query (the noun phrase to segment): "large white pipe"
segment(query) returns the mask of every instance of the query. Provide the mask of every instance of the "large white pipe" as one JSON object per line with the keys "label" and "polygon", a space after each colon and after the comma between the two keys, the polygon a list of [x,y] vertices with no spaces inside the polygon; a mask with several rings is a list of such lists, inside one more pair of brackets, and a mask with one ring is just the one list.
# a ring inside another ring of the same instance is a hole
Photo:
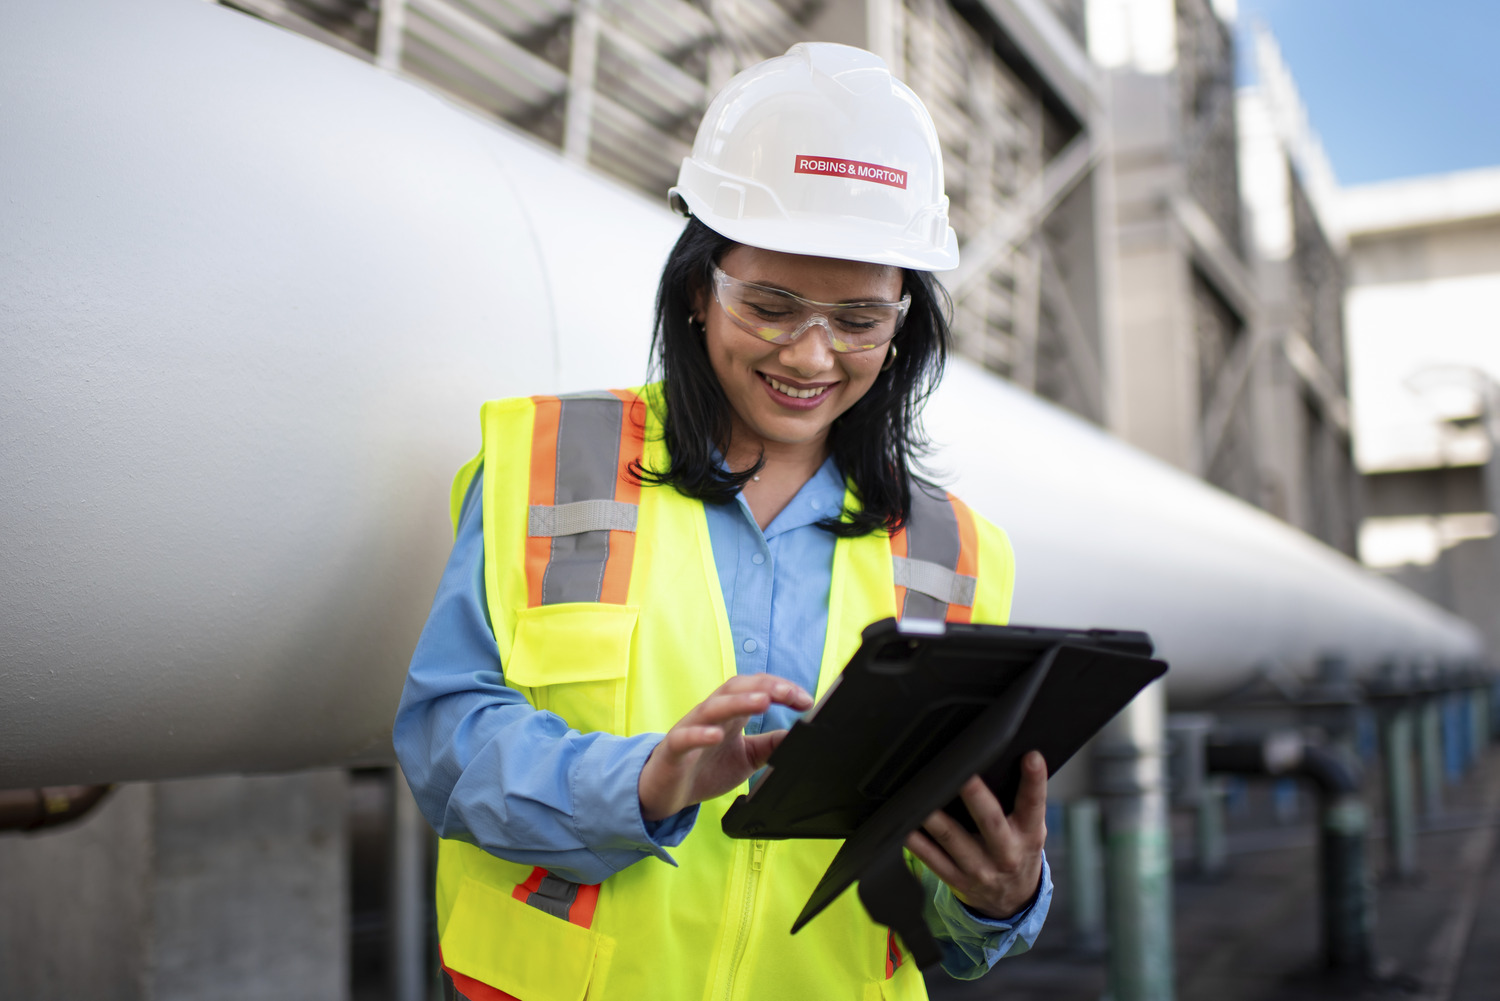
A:
{"label": "large white pipe", "polygon": [[[446,493],[451,473],[477,445],[477,404],[494,396],[627,384],[643,377],[654,281],[681,221],[635,194],[560,161],[553,153],[358,61],[227,9],[190,0],[0,5],[0,699],[0,788],[385,761],[394,702],[447,548]],[[1320,651],[1341,651],[1365,666],[1386,655],[1457,659],[1479,651],[1475,631],[1266,517],[1140,455],[1055,409],[959,363],[933,404],[930,421],[958,491],[1013,533],[1021,565],[1017,620],[1149,628],[1174,665],[1173,692],[1191,700],[1236,683],[1269,658],[1299,671]]]}

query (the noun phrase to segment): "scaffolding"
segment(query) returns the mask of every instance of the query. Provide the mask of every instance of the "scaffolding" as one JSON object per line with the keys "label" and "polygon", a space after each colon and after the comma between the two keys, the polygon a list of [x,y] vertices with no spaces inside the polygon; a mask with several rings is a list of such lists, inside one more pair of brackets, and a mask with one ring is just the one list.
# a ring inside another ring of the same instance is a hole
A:
{"label": "scaffolding", "polygon": [[[845,40],[878,50],[928,104],[942,144],[952,223],[960,239],[966,266],[946,280],[954,298],[957,350],[998,374],[1102,424],[1105,414],[1093,202],[1077,192],[1098,161],[1098,147],[1076,114],[1078,80],[1057,80],[1056,54],[1041,53],[1012,4],[906,0],[872,4],[835,0],[277,0],[221,1],[415,79],[649,196],[659,197],[672,185],[708,101],[733,74],[806,38]],[[1048,0],[1040,7],[1076,65],[1083,60],[1083,0]],[[1061,93],[1075,92],[1072,109]]]}

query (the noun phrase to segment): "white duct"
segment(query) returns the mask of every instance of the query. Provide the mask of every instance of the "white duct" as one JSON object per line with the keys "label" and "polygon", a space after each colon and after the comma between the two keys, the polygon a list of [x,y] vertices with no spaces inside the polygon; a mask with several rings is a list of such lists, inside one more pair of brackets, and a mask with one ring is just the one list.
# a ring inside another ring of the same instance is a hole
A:
{"label": "white duct", "polygon": [[[477,405],[488,397],[635,383],[643,377],[655,280],[680,220],[522,138],[356,60],[226,9],[189,0],[0,4],[0,678],[0,788],[386,761],[394,702],[447,549],[447,482],[478,443]],[[959,493],[1012,532],[1020,559],[1019,621],[1149,628],[1174,666],[1172,694],[1199,700],[1271,660],[1300,671],[1320,652],[1342,651],[1365,667],[1386,656],[1462,658],[1479,652],[1476,631],[1264,516],[1127,449],[1088,426],[964,365],[956,365],[930,414]]]}

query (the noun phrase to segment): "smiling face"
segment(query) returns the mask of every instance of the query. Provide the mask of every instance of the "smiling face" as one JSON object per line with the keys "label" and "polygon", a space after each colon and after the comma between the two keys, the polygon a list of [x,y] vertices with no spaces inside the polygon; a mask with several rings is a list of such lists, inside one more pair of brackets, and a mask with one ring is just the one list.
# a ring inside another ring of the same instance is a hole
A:
{"label": "smiling face", "polygon": [[[884,347],[862,352],[835,353],[821,324],[807,329],[796,341],[781,345],[769,343],[736,325],[706,288],[700,296],[696,315],[706,328],[706,346],[711,365],[731,406],[733,438],[730,459],[732,468],[744,468],[763,450],[768,457],[787,452],[826,454],[826,438],[833,421],[856,403],[873,385],[890,350]],[[718,263],[725,273],[740,280],[779,289],[816,302],[891,302],[902,298],[902,271],[892,266],[781,253],[736,244]]]}

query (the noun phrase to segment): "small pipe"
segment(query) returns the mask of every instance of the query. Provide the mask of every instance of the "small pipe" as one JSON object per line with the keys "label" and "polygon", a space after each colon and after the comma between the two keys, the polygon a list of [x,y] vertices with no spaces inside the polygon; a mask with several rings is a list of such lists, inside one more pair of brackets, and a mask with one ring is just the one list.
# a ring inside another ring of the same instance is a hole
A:
{"label": "small pipe", "polygon": [[426,982],[432,970],[427,953],[427,909],[431,907],[427,853],[427,843],[431,833],[400,770],[390,770],[391,805],[390,906],[392,997],[397,1001],[421,1001],[427,995]]}
{"label": "small pipe", "polygon": [[1206,751],[1209,771],[1279,776],[1294,775],[1309,781],[1318,789],[1320,813],[1320,873],[1324,959],[1330,969],[1346,972],[1370,972],[1372,965],[1373,910],[1365,854],[1368,814],[1360,794],[1361,776],[1359,767],[1351,758],[1305,742],[1294,733],[1280,732],[1265,736],[1212,742]]}
{"label": "small pipe", "polygon": [[1227,851],[1225,832],[1225,808],[1226,792],[1222,778],[1204,781],[1195,809],[1196,858],[1199,875],[1209,878],[1216,878],[1222,875],[1226,869]]}
{"label": "small pipe", "polygon": [[95,785],[65,786],[12,790],[0,790],[0,831],[31,831],[57,826],[79,819],[92,810],[114,787],[108,784]]}
{"label": "small pipe", "polygon": [[1168,817],[1164,685],[1159,682],[1147,687],[1104,730],[1093,753],[1095,788],[1102,805],[1105,836],[1105,898],[1108,994],[1115,1001],[1173,1001],[1175,995],[1172,908],[1172,861]]}
{"label": "small pipe", "polygon": [[1084,953],[1103,953],[1106,939],[1100,803],[1097,799],[1081,797],[1067,803],[1065,825],[1073,902],[1072,911],[1074,945]]}
{"label": "small pipe", "polygon": [[1412,763],[1413,743],[1413,710],[1409,704],[1401,703],[1387,710],[1383,719],[1383,758],[1386,786],[1386,822],[1388,857],[1392,875],[1399,880],[1410,879],[1416,873],[1415,828],[1415,801]]}
{"label": "small pipe", "polygon": [[1442,728],[1440,697],[1436,695],[1428,695],[1423,701],[1419,721],[1419,765],[1421,780],[1424,818],[1430,821],[1437,818],[1443,811],[1443,783]]}

